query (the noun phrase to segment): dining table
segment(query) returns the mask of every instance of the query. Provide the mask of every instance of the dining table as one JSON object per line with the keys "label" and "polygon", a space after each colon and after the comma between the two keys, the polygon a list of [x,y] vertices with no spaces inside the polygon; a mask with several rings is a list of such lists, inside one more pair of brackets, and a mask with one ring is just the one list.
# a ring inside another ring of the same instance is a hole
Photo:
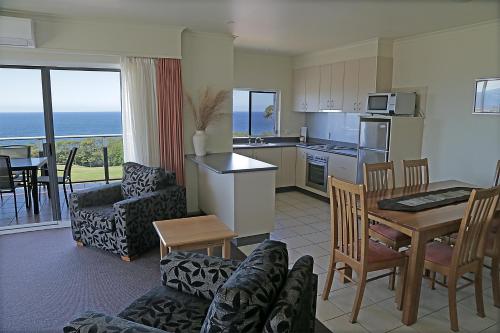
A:
{"label": "dining table", "polygon": [[47,163],[47,157],[33,157],[29,158],[10,158],[11,168],[14,171],[25,171],[30,174],[29,178],[31,182],[31,191],[33,206],[34,214],[39,214],[38,186],[38,171],[41,167]]}
{"label": "dining table", "polygon": [[449,180],[428,183],[430,184],[411,187],[403,187],[367,193],[367,213],[370,220],[386,225],[411,237],[411,246],[409,250],[409,257],[406,284],[404,294],[402,321],[405,325],[411,325],[416,322],[418,315],[422,278],[424,271],[425,252],[427,243],[437,237],[443,236],[458,231],[467,206],[467,202],[462,202],[416,212],[400,211],[384,209],[379,208],[378,202],[383,199],[396,198],[417,193],[427,192],[455,187],[462,187],[479,188],[477,186],[459,181]]}

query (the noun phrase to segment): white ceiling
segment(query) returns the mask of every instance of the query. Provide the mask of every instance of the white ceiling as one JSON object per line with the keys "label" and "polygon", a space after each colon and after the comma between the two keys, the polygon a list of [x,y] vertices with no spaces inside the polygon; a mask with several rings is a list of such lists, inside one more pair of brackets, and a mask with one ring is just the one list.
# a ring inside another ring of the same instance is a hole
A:
{"label": "white ceiling", "polygon": [[297,54],[340,46],[377,37],[394,38],[428,32],[500,18],[500,0],[494,0],[0,0],[0,9],[88,19],[101,19],[142,23],[155,23],[185,26],[192,30],[222,33],[230,33],[238,36],[235,42],[236,47],[282,53]]}

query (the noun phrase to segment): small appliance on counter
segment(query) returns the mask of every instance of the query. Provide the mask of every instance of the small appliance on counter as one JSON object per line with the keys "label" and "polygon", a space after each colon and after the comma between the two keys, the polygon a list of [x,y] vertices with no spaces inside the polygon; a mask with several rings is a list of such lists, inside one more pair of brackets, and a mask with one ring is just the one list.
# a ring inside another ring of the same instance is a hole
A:
{"label": "small appliance on counter", "polygon": [[301,143],[305,143],[307,140],[307,129],[309,128],[305,127],[301,127],[300,130],[300,136],[299,140]]}
{"label": "small appliance on counter", "polygon": [[388,115],[395,116],[401,115],[410,116],[415,116],[416,97],[416,93],[412,92],[413,93],[400,92],[392,93],[369,93],[367,99],[367,113]]}

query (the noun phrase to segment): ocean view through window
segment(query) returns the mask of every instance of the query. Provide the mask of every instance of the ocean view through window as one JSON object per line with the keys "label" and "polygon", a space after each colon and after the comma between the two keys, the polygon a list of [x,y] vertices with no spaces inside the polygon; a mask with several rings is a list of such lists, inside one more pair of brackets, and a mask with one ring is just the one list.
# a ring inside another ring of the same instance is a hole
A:
{"label": "ocean view through window", "polygon": [[[78,148],[73,169],[73,182],[92,181],[121,178],[121,166],[123,162],[123,148],[122,137],[120,72],[115,70],[85,69],[64,69],[52,68],[50,72],[50,83],[52,102],[52,116],[54,127],[57,165],[60,170],[64,169],[64,164],[72,147]],[[1,67],[0,72],[0,145],[31,145],[32,156],[43,155],[42,145],[45,141],[45,120],[40,69],[34,68],[23,68]],[[103,167],[108,164],[106,173]]]}
{"label": "ocean view through window", "polygon": [[279,91],[263,91],[239,89],[233,90],[233,137],[257,137],[276,136],[278,133],[279,95]]}

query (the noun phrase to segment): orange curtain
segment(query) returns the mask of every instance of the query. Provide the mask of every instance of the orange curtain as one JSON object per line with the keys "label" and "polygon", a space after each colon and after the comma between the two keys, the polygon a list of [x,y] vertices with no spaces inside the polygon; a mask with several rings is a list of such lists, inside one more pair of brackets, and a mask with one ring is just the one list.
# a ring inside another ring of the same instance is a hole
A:
{"label": "orange curtain", "polygon": [[157,95],[158,124],[159,128],[160,164],[164,169],[175,171],[178,185],[184,185],[184,155],[183,132],[183,121],[182,112],[183,98],[181,72],[181,63],[179,59],[158,59],[156,65]]}

